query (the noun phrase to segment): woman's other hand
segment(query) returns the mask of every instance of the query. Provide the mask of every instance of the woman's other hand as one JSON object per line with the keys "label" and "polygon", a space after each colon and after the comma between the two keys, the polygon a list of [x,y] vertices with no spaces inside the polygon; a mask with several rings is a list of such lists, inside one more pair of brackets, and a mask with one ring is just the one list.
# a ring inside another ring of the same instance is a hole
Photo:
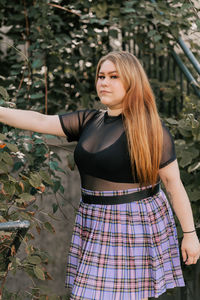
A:
{"label": "woman's other hand", "polygon": [[181,247],[182,254],[183,260],[186,265],[195,264],[196,264],[200,256],[200,245],[199,240],[197,236],[196,232],[192,232],[194,233],[188,233],[184,234],[184,236],[182,240]]}

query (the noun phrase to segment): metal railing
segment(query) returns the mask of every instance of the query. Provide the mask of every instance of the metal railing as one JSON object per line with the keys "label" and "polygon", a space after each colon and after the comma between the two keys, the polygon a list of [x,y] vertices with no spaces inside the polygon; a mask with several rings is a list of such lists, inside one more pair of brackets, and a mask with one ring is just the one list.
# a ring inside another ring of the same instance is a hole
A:
{"label": "metal railing", "polygon": [[[123,50],[129,51],[136,55],[140,59],[149,78],[156,97],[159,112],[165,116],[177,116],[183,107],[184,97],[191,95],[200,99],[200,87],[198,83],[198,79],[200,70],[200,65],[193,54],[181,38],[179,38],[180,49],[179,53],[173,48],[166,48],[165,54],[158,56],[154,45],[149,45],[149,49],[147,47],[139,47],[136,36],[138,35],[141,29],[139,28],[131,35],[124,32],[123,37],[125,42],[122,45]],[[184,52],[180,52],[182,48]]]}
{"label": "metal railing", "polygon": [[4,272],[6,272],[10,261],[9,257],[18,251],[20,245],[28,230],[30,226],[30,222],[28,220],[24,220],[22,221],[18,220],[16,221],[6,222],[0,223],[0,271],[1,273],[0,280],[2,276],[3,277]]}

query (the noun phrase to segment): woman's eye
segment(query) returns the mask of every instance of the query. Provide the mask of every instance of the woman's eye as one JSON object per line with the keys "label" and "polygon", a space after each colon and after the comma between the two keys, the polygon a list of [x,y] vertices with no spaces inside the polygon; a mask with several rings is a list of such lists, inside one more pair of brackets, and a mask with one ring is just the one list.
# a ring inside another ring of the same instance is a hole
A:
{"label": "woman's eye", "polygon": [[115,75],[114,75],[110,77],[113,79],[117,79],[119,77]]}
{"label": "woman's eye", "polygon": [[106,76],[99,75],[98,78],[100,79],[104,79],[105,77]]}

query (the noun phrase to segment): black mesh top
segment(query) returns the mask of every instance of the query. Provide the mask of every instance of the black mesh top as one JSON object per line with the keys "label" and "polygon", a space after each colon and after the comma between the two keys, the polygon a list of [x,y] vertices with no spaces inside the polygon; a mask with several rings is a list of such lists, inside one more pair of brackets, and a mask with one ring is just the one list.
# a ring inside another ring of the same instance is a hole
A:
{"label": "black mesh top", "polygon": [[[117,190],[135,187],[135,183],[138,183],[137,174],[135,174],[135,179],[133,179],[126,135],[121,114],[117,116],[109,116],[107,112],[99,110],[82,110],[64,114],[59,116],[62,128],[69,142],[74,141],[78,141],[74,153],[74,158],[80,173],[82,187],[91,190]],[[176,159],[174,143],[170,133],[163,123],[163,151],[160,168],[162,168]]]}

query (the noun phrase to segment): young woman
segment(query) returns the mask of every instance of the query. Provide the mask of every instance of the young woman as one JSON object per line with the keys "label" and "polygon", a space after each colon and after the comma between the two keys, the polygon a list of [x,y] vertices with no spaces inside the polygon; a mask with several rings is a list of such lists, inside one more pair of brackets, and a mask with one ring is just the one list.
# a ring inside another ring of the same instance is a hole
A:
{"label": "young woman", "polygon": [[122,51],[112,52],[102,58],[97,66],[96,85],[98,96],[107,109],[106,111],[88,109],[69,113],[62,115],[48,116],[35,112],[0,108],[0,121],[9,125],[29,130],[61,136],[67,136],[68,141],[78,141],[74,155],[80,173],[82,197],[76,219],[68,260],[67,269],[66,286],[71,288],[71,299],[120,300],[139,300],[151,297],[158,297],[169,288],[185,286],[180,263],[180,257],[175,224],[172,211],[168,201],[160,186],[161,179],[168,194],[172,206],[180,222],[183,232],[183,236],[181,248],[183,260],[186,265],[195,264],[200,257],[200,244],[196,234],[190,202],[181,181],[172,137],[166,127],[160,120],[156,107],[154,96],[144,70],[134,55]]}

